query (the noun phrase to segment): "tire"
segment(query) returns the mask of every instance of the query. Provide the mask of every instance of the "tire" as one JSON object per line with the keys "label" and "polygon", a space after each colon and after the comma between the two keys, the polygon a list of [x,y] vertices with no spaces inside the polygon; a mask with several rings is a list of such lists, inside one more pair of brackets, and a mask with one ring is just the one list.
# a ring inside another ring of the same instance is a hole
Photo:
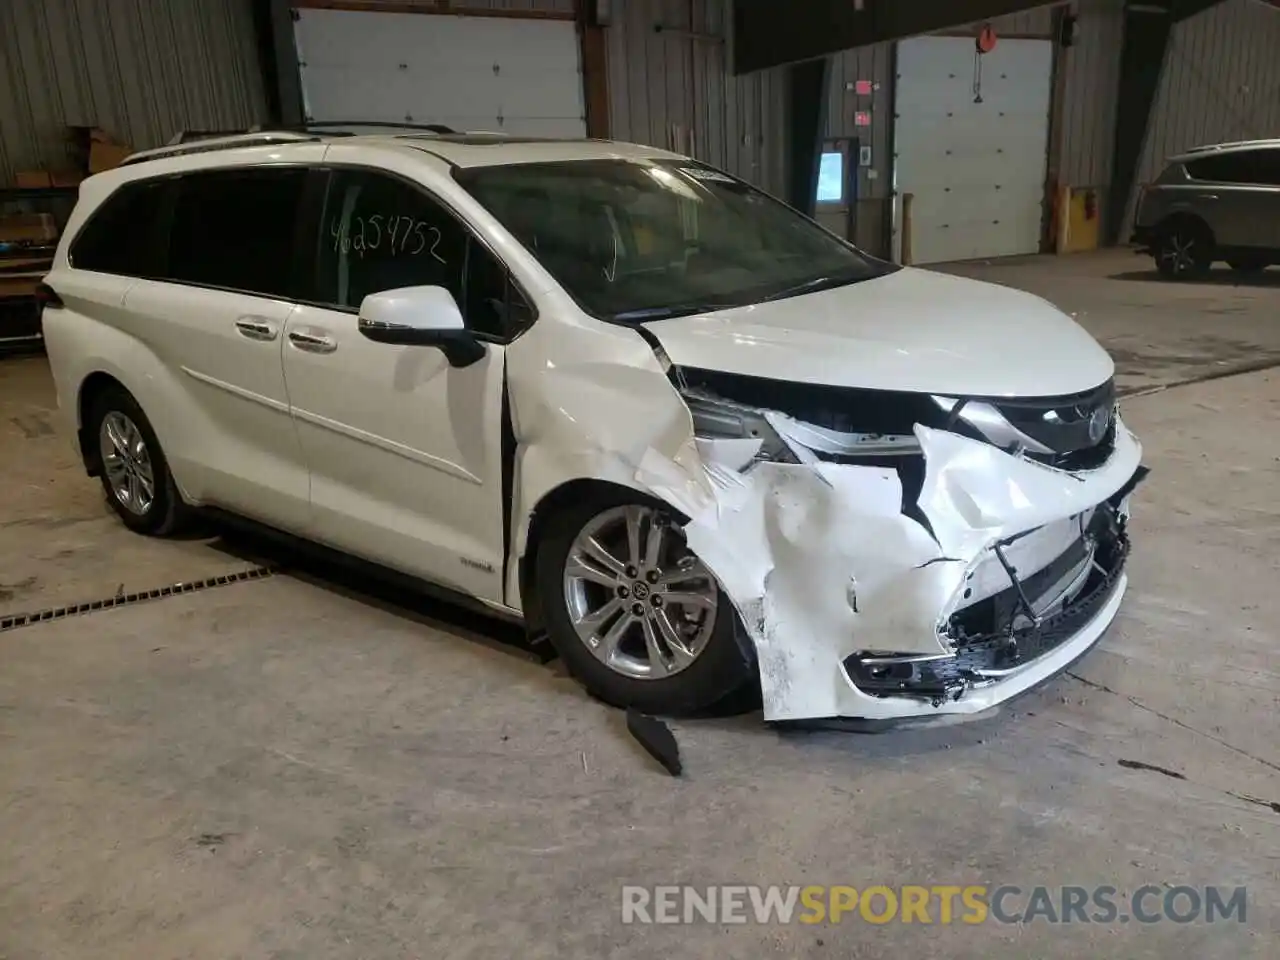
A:
{"label": "tire", "polygon": [[[663,504],[636,494],[612,491],[589,497],[550,518],[536,555],[536,584],[550,640],[571,674],[595,697],[613,706],[672,716],[703,713],[740,690],[755,677],[754,648],[742,630],[736,611],[707,569],[687,549],[679,529],[670,524],[672,514]],[[656,526],[661,547],[656,564],[648,564],[646,553]],[[628,550],[629,524],[635,524],[637,551]],[[595,540],[590,553],[583,549],[588,535]],[[603,562],[597,547],[602,547],[611,562]],[[601,618],[606,607],[615,611]],[[674,636],[679,646],[667,641]]]}
{"label": "tire", "polygon": [[1269,265],[1265,260],[1245,259],[1236,259],[1227,262],[1232,270],[1243,275],[1256,275],[1262,273]]}
{"label": "tire", "polygon": [[1213,239],[1206,227],[1192,220],[1180,220],[1172,223],[1163,230],[1157,242],[1154,255],[1158,273],[1167,279],[1184,281],[1202,278],[1208,274],[1213,261]]}
{"label": "tire", "polygon": [[87,425],[90,442],[94,443],[101,465],[100,478],[108,503],[126,526],[135,532],[155,536],[165,536],[178,532],[189,518],[190,512],[177,489],[160,444],[148,419],[135,399],[124,388],[112,387],[102,391],[92,401]]}

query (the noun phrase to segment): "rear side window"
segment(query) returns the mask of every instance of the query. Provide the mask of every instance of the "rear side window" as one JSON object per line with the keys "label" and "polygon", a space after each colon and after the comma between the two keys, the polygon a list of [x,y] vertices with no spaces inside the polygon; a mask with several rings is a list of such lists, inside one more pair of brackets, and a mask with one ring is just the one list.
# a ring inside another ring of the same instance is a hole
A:
{"label": "rear side window", "polygon": [[71,246],[69,253],[71,265],[77,269],[125,276],[152,277],[159,273],[165,195],[171,181],[150,180],[126,184],[109,197],[91,217]]}
{"label": "rear side window", "polygon": [[1266,165],[1264,153],[1260,151],[1247,151],[1213,155],[1186,162],[1187,171],[1193,179],[1221,183],[1254,184],[1267,183]]}
{"label": "rear side window", "polygon": [[208,171],[182,176],[175,199],[168,253],[167,280],[288,298],[292,289],[293,252],[307,174],[304,168],[253,169]]}

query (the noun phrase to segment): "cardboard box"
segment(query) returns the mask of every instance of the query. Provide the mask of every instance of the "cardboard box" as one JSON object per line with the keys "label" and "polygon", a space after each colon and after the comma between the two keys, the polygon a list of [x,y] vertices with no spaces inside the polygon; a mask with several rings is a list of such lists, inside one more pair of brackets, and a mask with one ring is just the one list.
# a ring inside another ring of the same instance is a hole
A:
{"label": "cardboard box", "polygon": [[101,128],[84,126],[69,126],[68,133],[71,160],[76,168],[90,175],[114,168],[133,152],[131,147],[118,141]]}
{"label": "cardboard box", "polygon": [[88,168],[90,175],[117,167],[134,151],[127,145],[119,143],[99,128],[93,128],[90,134],[90,146],[88,162]]}

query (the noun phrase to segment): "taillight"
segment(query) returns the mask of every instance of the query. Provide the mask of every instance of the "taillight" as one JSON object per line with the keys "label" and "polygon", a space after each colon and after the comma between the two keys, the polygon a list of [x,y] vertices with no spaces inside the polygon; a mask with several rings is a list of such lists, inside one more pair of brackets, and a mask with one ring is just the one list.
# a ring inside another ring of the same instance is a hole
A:
{"label": "taillight", "polygon": [[35,298],[38,305],[42,310],[46,308],[61,308],[64,304],[60,297],[54,289],[46,283],[41,282],[37,286],[35,292]]}

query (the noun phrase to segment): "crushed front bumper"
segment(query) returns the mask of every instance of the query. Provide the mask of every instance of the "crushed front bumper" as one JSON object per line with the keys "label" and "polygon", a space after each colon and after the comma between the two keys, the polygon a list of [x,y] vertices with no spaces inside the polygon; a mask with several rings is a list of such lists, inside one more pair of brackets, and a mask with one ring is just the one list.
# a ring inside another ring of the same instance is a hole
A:
{"label": "crushed front bumper", "polygon": [[1126,588],[1127,524],[1129,496],[1144,474],[1139,443],[1117,418],[1114,448],[1096,469],[1068,472],[957,434],[924,427],[915,428],[924,456],[924,483],[909,490],[895,468],[826,462],[798,464],[759,462],[743,472],[715,462],[713,449],[699,450],[714,494],[708,498],[665,462],[642,463],[636,479],[691,518],[684,528],[690,546],[715,574],[738,610],[757,655],[766,721],[850,718],[876,721],[984,712],[1058,673],[1095,644],[1115,617]]}
{"label": "crushed front bumper", "polygon": [[1087,651],[1101,636],[1115,615],[1126,586],[1125,565],[1130,547],[1124,518],[1119,515],[1120,502],[1115,497],[1096,509],[1083,535],[1046,566],[1024,577],[1011,567],[1007,572],[1010,585],[1003,591],[954,613],[948,621],[947,635],[954,648],[953,654],[895,659],[892,655],[852,654],[843,663],[846,678],[858,692],[874,698],[916,700],[938,711],[950,704],[965,701],[965,713],[985,709],[1053,675]]}

